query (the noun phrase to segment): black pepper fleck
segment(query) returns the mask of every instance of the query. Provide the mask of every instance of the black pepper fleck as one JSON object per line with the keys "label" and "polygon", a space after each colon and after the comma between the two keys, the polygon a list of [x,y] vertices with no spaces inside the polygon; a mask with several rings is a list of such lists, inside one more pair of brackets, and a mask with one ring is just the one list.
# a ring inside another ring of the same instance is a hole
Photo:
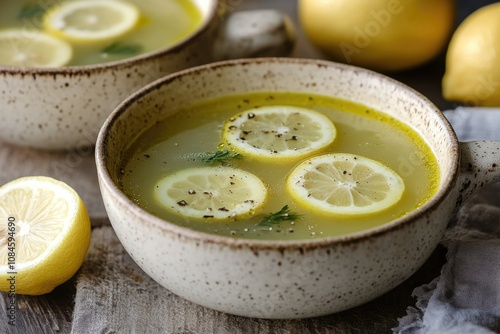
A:
{"label": "black pepper fleck", "polygon": [[177,204],[180,206],[186,206],[189,204],[184,200],[180,200],[182,201],[178,201]]}

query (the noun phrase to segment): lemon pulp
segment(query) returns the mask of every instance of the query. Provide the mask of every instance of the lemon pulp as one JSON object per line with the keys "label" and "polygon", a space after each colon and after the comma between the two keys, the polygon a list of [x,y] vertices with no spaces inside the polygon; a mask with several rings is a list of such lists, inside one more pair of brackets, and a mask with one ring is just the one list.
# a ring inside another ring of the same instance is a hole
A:
{"label": "lemon pulp", "polygon": [[71,46],[66,42],[49,34],[37,31],[31,31],[20,29],[8,29],[0,32],[0,64],[11,66],[40,67],[60,67],[65,65],[71,60],[73,52]]}
{"label": "lemon pulp", "polygon": [[359,155],[340,153],[334,153],[314,157],[303,162],[292,171],[287,180],[287,188],[291,195],[298,203],[326,213],[350,215],[369,214],[383,210],[397,203],[401,198],[405,188],[404,183],[400,176],[388,167],[374,160]]}
{"label": "lemon pulp", "polygon": [[169,175],[158,182],[155,188],[155,196],[157,200],[165,209],[173,211],[183,216],[208,219],[228,219],[252,213],[263,204],[266,198],[267,189],[260,179],[251,173],[239,169],[228,167],[206,167],[202,168],[187,168]]}
{"label": "lemon pulp", "polygon": [[139,20],[140,14],[137,8],[131,4],[116,0],[108,0],[104,1],[94,0],[80,0],[65,2],[49,11],[44,18],[44,26],[47,31],[59,37],[72,42],[96,42],[112,40],[132,30]]}
{"label": "lemon pulp", "polygon": [[224,125],[223,134],[223,140],[230,148],[240,152],[244,155],[260,159],[287,160],[301,158],[324,148],[334,142],[336,135],[336,128],[330,119],[324,115],[309,109],[292,106],[268,106],[245,111],[234,116]]}
{"label": "lemon pulp", "polygon": [[25,177],[9,182],[0,188],[0,291],[12,291],[12,284],[8,279],[14,276],[15,284],[15,293],[35,295],[47,293],[73,276],[83,263],[90,241],[90,221],[84,203],[75,191],[65,183],[46,177]]}

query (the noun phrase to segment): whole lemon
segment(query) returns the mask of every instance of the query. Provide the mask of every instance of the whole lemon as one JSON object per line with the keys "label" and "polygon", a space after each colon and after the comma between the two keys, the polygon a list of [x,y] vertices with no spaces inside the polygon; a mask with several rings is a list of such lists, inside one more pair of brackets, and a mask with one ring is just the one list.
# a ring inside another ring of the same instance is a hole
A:
{"label": "whole lemon", "polygon": [[382,71],[398,71],[418,66],[434,58],[445,48],[454,26],[455,18],[455,0],[450,0],[298,0],[298,8],[299,20],[307,36],[313,44],[337,61]]}
{"label": "whole lemon", "polygon": [[446,55],[446,68],[442,83],[443,97],[448,100],[460,102],[470,105],[483,106],[500,106],[500,3],[495,3],[481,8],[469,15],[459,26],[452,36]]}

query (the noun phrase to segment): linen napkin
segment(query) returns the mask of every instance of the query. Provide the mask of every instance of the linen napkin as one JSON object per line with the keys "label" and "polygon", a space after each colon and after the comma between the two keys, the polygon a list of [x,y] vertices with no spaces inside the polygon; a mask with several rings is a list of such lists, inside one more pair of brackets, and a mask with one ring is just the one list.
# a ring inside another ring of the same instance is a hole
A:
{"label": "linen napkin", "polygon": [[[493,184],[472,197],[457,213],[450,223],[442,242],[447,249],[446,262],[442,268],[440,276],[429,283],[415,289],[412,294],[417,299],[415,307],[408,307],[406,316],[399,319],[399,324],[392,332],[400,334],[409,334],[500,333],[500,185]],[[500,140],[500,109],[490,108],[470,108],[461,107],[444,112],[455,130],[460,141],[488,139],[486,140]]]}

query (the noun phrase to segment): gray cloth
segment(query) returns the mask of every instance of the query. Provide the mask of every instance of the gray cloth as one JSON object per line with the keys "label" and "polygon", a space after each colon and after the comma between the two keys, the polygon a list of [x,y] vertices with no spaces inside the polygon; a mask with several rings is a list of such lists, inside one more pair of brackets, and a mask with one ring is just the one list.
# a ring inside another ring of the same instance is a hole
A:
{"label": "gray cloth", "polygon": [[500,140],[500,108],[486,108],[458,107],[457,109],[444,111],[444,113],[452,125],[460,141],[482,140],[484,139],[491,140]]}
{"label": "gray cloth", "polygon": [[[406,316],[399,319],[399,326],[393,329],[394,333],[402,334],[469,333],[500,333],[500,208],[494,201],[498,201],[498,196],[493,195],[500,193],[500,186],[496,183],[489,192],[481,192],[469,200],[459,211],[447,230],[442,243],[447,249],[446,262],[441,271],[441,275],[431,282],[414,290],[413,295],[417,300],[415,307],[409,307]],[[470,108],[459,108],[445,112],[461,141],[477,140],[481,139],[500,140],[500,109]]]}

